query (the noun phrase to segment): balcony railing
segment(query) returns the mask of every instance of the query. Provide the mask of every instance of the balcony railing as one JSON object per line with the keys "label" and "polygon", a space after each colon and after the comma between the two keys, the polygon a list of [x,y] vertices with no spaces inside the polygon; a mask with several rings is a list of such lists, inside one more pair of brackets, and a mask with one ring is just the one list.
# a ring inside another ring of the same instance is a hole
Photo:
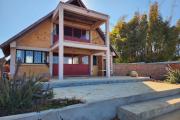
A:
{"label": "balcony railing", "polygon": [[[90,40],[84,39],[85,38],[80,38],[69,36],[64,36],[64,40],[74,41],[81,42],[90,43]],[[53,35],[53,43],[54,45],[57,41],[58,43],[59,37],[59,35]]]}

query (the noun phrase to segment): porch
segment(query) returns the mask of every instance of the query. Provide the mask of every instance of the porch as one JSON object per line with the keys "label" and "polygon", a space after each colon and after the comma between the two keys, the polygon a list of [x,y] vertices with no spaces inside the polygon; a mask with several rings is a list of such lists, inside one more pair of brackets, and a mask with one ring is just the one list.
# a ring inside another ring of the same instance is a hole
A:
{"label": "porch", "polygon": [[[106,75],[106,62],[105,51],[99,50],[92,50],[79,48],[65,47],[64,46],[63,65],[63,74],[65,79],[72,77],[76,78],[77,77],[87,77],[85,78],[92,77],[102,77]],[[59,68],[59,57],[58,48],[57,48],[53,50],[50,56],[51,62],[50,73],[52,78],[58,78]],[[111,60],[109,61],[112,61],[112,57],[110,58]],[[112,66],[111,68],[111,73],[112,71]]]}

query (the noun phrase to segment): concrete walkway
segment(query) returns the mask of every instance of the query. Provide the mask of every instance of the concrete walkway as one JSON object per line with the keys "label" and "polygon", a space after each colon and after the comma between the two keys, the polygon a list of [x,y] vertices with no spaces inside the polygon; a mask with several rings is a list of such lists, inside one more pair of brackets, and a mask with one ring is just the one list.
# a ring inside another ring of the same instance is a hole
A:
{"label": "concrete walkway", "polygon": [[148,81],[144,81],[146,82],[139,82],[121,83],[104,84],[96,85],[78,86],[69,87],[57,88],[54,89],[55,97],[56,98],[76,98],[81,99],[87,102],[92,102],[106,100],[116,98],[126,97],[130,96],[143,94],[152,92],[157,91],[163,91],[170,90],[178,88],[180,89],[180,85],[175,85],[164,83],[160,83]]}

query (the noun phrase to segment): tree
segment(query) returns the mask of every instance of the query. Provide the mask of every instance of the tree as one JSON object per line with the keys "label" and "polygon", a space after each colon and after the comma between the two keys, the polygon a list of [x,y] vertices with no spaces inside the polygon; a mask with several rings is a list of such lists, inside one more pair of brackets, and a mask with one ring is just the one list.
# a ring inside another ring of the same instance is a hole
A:
{"label": "tree", "polygon": [[141,15],[140,13],[136,12],[133,17],[129,22],[125,22],[125,21],[124,17],[118,21],[116,25],[110,35],[111,39],[111,42],[119,53],[121,57],[118,61],[119,62],[146,62],[165,61],[174,59],[174,54],[176,50],[176,46],[178,42],[180,43],[179,37],[180,29],[180,19],[178,22],[176,26],[171,26],[169,21],[164,21],[160,14],[157,1],[155,3],[150,6],[149,16],[149,18],[147,14],[143,14]]}

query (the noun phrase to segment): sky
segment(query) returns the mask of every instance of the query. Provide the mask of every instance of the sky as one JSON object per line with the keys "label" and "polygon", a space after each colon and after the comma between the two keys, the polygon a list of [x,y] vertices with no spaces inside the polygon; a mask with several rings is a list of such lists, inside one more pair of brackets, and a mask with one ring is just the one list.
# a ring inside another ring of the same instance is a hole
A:
{"label": "sky", "polygon": [[[1,44],[21,31],[30,25],[56,8],[60,0],[5,0],[0,0],[0,44]],[[155,0],[86,0],[82,0],[86,6],[90,9],[107,14],[110,16],[110,28],[112,29],[113,27],[119,19],[120,17],[125,16],[127,21],[133,16],[136,11],[138,11],[141,13],[148,13],[150,3],[153,3]],[[170,24],[175,25],[177,20],[180,19],[180,0],[156,0],[160,4],[160,12],[164,19],[168,19],[170,15],[174,15]],[[0,50],[0,58],[1,56],[2,58],[3,54]],[[66,0],[61,0],[62,1],[68,1]]]}

